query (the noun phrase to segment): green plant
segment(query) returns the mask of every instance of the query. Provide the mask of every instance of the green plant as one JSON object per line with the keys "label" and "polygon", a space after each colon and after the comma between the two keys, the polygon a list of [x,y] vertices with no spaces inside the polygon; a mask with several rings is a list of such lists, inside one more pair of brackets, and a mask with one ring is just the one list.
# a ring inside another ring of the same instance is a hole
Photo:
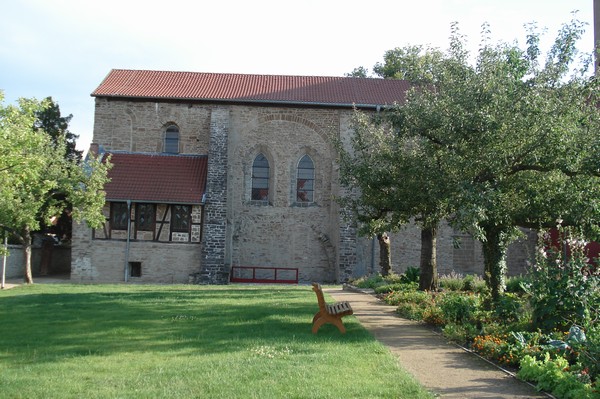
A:
{"label": "green plant", "polygon": [[460,344],[465,345],[473,340],[478,334],[478,329],[473,324],[467,323],[463,324],[447,323],[442,329],[443,335],[449,340]]}
{"label": "green plant", "polygon": [[437,296],[435,301],[441,310],[445,321],[459,324],[463,324],[472,320],[478,306],[478,297],[472,294],[466,294],[451,292],[443,293]]}
{"label": "green plant", "polygon": [[470,274],[464,277],[463,280],[463,285],[462,290],[467,291],[471,291],[475,293],[481,294],[485,292],[486,288],[486,284],[484,279],[477,275]]}
{"label": "green plant", "polygon": [[528,282],[526,277],[522,276],[513,276],[507,278],[505,292],[518,294],[522,294],[526,292],[525,291],[523,287]]}
{"label": "green plant", "polygon": [[446,322],[444,315],[441,309],[437,306],[427,306],[423,312],[423,321],[433,326],[443,326]]}
{"label": "green plant", "polygon": [[402,276],[402,278],[403,282],[410,283],[417,283],[419,282],[420,274],[420,268],[414,267],[409,266],[406,270]]}
{"label": "green plant", "polygon": [[524,300],[520,297],[511,293],[505,293],[496,301],[492,305],[495,318],[500,322],[506,324],[512,323],[518,321],[523,314],[524,310]]}
{"label": "green plant", "polygon": [[413,303],[423,307],[431,304],[432,299],[431,294],[423,291],[410,290],[406,291],[395,291],[390,293],[383,298],[385,302],[391,305],[397,305],[401,303]]}
{"label": "green plant", "polygon": [[521,379],[537,383],[536,388],[540,390],[544,390],[551,393],[561,399],[596,399],[600,398],[600,394],[594,390],[593,386],[589,383],[588,378],[580,373],[574,373],[570,372],[568,361],[561,357],[552,359],[549,353],[545,353],[543,359],[539,360],[531,356],[524,356],[520,365],[521,367],[517,375]]}
{"label": "green plant", "polygon": [[378,286],[374,289],[376,294],[383,294],[392,292],[397,291],[416,291],[418,287],[418,283],[394,283],[392,284],[386,284]]}
{"label": "green plant", "polygon": [[531,302],[533,309],[533,322],[535,327],[547,332],[557,328],[563,330],[572,324],[585,325],[591,322],[592,311],[600,309],[600,296],[597,292],[600,288],[600,274],[594,273],[585,254],[585,241],[574,238],[576,234],[570,229],[559,227],[559,245],[547,247],[551,244],[550,235],[545,235],[541,240],[536,263],[531,269],[528,276],[528,283],[522,285],[531,298]]}
{"label": "green plant", "polygon": [[460,274],[453,271],[447,275],[441,275],[439,278],[439,284],[441,289],[452,291],[463,291],[463,276]]}
{"label": "green plant", "polygon": [[426,307],[415,303],[407,302],[398,304],[396,311],[398,314],[400,316],[410,320],[423,320],[423,318]]}

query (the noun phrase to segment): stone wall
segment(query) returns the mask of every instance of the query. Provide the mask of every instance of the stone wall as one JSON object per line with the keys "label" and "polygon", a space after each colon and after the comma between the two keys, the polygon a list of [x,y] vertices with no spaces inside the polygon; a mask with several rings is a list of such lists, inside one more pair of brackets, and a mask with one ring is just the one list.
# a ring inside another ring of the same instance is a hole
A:
{"label": "stone wall", "polygon": [[[64,275],[70,273],[71,251],[71,247],[67,245],[60,245],[53,248],[51,257],[51,261],[48,268],[48,275]],[[24,268],[25,260],[22,245],[9,245],[8,248],[9,253],[6,259],[5,279],[24,278]],[[32,273],[35,278],[40,275],[40,267],[42,256],[42,250],[40,246],[32,246]],[[0,262],[3,262],[2,257],[0,257]]]}
{"label": "stone wall", "polygon": [[162,152],[163,148],[165,127],[169,124],[173,123],[179,127],[180,141],[180,153],[185,154],[208,154],[210,115],[211,106],[197,104],[193,105],[177,102],[124,101],[96,98],[95,103],[94,136],[93,142],[103,145],[106,149],[139,152]]}
{"label": "stone wall", "polygon": [[[350,125],[352,109],[340,109],[201,104],[197,103],[108,100],[97,98],[93,140],[108,150],[125,150],[141,152],[162,152],[165,127],[173,122],[180,128],[181,153],[208,154],[208,177],[202,250],[199,245],[147,242],[131,242],[129,262],[142,262],[142,276],[134,279],[157,282],[188,282],[187,274],[193,274],[192,282],[226,283],[231,266],[299,268],[299,281],[345,281],[349,278],[378,271],[378,245],[369,238],[357,237],[355,225],[344,220],[334,199],[342,191],[337,181],[336,153],[331,144],[331,137],[349,138],[352,133]],[[125,240],[92,240],[90,230],[78,228],[74,230],[72,278],[77,281],[124,281]],[[480,247],[470,236],[459,233],[447,226],[442,226],[438,240],[438,261],[440,273],[482,273],[483,263]],[[409,226],[392,236],[392,261],[394,271],[400,273],[410,266],[418,266],[420,254],[420,230],[414,226]],[[315,167],[314,203],[296,203],[296,174],[298,163],[303,155],[310,155]],[[269,197],[267,201],[251,200],[252,164],[256,156],[262,153],[268,159],[271,170]],[[509,271],[522,270],[531,247],[528,242],[509,252]]]}
{"label": "stone wall", "polygon": [[125,282],[125,268],[131,262],[139,262],[141,266],[141,277],[131,277],[128,272],[127,281],[132,282],[175,283],[188,283],[190,274],[198,271],[200,255],[200,244],[163,243],[154,241],[131,241],[128,246],[126,240],[104,240],[92,239],[91,230],[83,225],[74,223],[71,268],[71,280],[75,282]]}
{"label": "stone wall", "polygon": [[[299,268],[299,281],[334,281],[338,278],[336,270],[336,253],[337,244],[332,238],[337,236],[337,219],[332,217],[332,194],[332,168],[335,157],[330,142],[329,135],[338,134],[340,119],[338,110],[234,106],[231,110],[230,136],[229,141],[228,212],[229,231],[228,240],[228,263],[233,266],[254,266]],[[296,203],[296,173],[299,160],[309,154],[315,165],[314,198],[313,203]],[[255,157],[261,153],[270,161],[269,201],[251,201],[252,165]]]}

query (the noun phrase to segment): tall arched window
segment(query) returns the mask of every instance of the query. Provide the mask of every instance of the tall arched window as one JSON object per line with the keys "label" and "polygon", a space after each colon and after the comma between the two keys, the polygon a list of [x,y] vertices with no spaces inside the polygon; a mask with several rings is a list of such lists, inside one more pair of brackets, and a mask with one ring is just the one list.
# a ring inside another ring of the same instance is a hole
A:
{"label": "tall arched window", "polygon": [[269,197],[269,182],[270,170],[269,163],[266,157],[261,153],[255,157],[252,167],[252,189],[251,200],[268,201]]}
{"label": "tall arched window", "polygon": [[300,160],[298,164],[297,173],[296,196],[296,201],[300,203],[308,203],[314,201],[314,164],[312,159],[308,155],[304,155]]}
{"label": "tall arched window", "polygon": [[164,152],[167,153],[175,153],[175,154],[179,153],[179,128],[175,125],[171,125],[167,126],[165,133],[164,140]]}

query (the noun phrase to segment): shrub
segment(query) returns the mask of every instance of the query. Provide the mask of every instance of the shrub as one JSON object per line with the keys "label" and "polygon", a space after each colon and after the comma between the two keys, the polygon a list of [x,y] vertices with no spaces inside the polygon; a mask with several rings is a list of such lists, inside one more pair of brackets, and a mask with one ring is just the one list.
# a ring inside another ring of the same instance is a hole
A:
{"label": "shrub", "polygon": [[506,293],[493,303],[493,312],[496,319],[504,324],[512,323],[518,321],[524,313],[524,300],[520,297],[511,293]]}
{"label": "shrub", "polygon": [[458,344],[465,345],[473,340],[478,334],[478,329],[472,324],[468,323],[459,325],[454,323],[447,323],[442,329],[443,335],[449,340]]}
{"label": "shrub", "polygon": [[398,315],[404,318],[411,320],[423,320],[423,317],[426,306],[421,306],[415,303],[407,302],[398,304],[396,311]]}
{"label": "shrub", "polygon": [[562,399],[596,399],[600,398],[600,394],[594,391],[593,387],[589,382],[586,376],[579,373],[573,373],[569,371],[569,364],[567,360],[561,357],[552,359],[547,352],[542,360],[538,360],[531,356],[524,356],[520,364],[521,367],[517,375],[521,379],[537,383],[536,388],[540,390],[544,390]]}
{"label": "shrub", "polygon": [[[533,310],[533,326],[547,332],[557,328],[563,330],[572,324],[585,325],[591,322],[591,311],[600,309],[600,296],[598,292],[600,285],[600,275],[592,272],[585,253],[585,241],[569,238],[572,234],[570,230],[562,228],[559,231],[559,238],[568,248],[570,255],[566,256],[566,249],[559,247],[544,248],[544,241],[541,241],[535,266],[530,270],[528,277],[528,283],[523,285],[530,297]],[[549,237],[545,237],[545,241],[549,242]]]}
{"label": "shrub", "polygon": [[432,301],[431,294],[423,291],[410,290],[408,291],[395,291],[391,293],[384,297],[385,302],[391,305],[398,305],[402,303],[413,303],[420,306],[425,307],[430,305]]}
{"label": "shrub", "polygon": [[487,287],[486,286],[485,280],[481,277],[477,275],[468,275],[463,278],[463,285],[462,290],[467,291],[471,291],[475,293],[481,294],[485,292]]}
{"label": "shrub", "polygon": [[392,284],[386,284],[378,286],[374,289],[376,294],[384,294],[393,292],[398,291],[415,291],[418,287],[417,283],[394,283]]}
{"label": "shrub", "polygon": [[402,278],[403,282],[410,283],[418,283],[420,278],[420,268],[414,267],[408,267],[407,269],[402,276]]}
{"label": "shrub", "polygon": [[463,276],[460,274],[453,271],[448,275],[441,275],[439,278],[439,282],[440,288],[450,291],[459,291],[463,290]]}
{"label": "shrub", "polygon": [[423,321],[430,325],[437,326],[443,326],[446,322],[444,318],[443,312],[441,310],[438,306],[429,306],[424,309],[423,316]]}
{"label": "shrub", "polygon": [[527,284],[527,278],[523,276],[513,276],[507,278],[505,292],[518,294],[522,294],[525,292],[523,287]]}
{"label": "shrub", "polygon": [[436,303],[440,308],[446,322],[452,322],[458,324],[466,323],[471,321],[477,309],[479,301],[477,296],[470,294],[464,294],[451,292],[440,294],[436,299]]}

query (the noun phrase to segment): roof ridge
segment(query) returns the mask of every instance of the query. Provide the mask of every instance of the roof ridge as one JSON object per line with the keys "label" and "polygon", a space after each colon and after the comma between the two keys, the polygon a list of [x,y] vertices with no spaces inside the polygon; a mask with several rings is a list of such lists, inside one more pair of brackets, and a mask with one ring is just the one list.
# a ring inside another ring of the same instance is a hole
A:
{"label": "roof ridge", "polygon": [[324,78],[358,80],[386,80],[382,78],[370,77],[338,76],[332,75],[312,75],[290,74],[280,74],[258,73],[223,72],[208,72],[196,71],[174,70],[143,69],[142,69],[114,68],[110,71],[136,72],[161,73],[186,74],[208,75],[221,76],[233,76],[256,77],[275,77],[306,78]]}

